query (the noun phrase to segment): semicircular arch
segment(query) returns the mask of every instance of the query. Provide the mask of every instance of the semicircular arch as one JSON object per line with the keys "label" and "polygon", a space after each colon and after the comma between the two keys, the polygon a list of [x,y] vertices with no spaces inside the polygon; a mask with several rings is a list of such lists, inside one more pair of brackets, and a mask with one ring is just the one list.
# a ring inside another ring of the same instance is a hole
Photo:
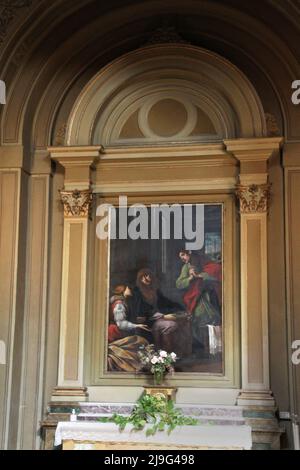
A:
{"label": "semicircular arch", "polygon": [[[139,139],[146,143],[153,140],[189,140],[193,129],[187,122],[179,132],[164,138],[152,133],[145,115],[141,110],[145,108],[147,103],[154,104],[167,98],[183,105],[187,114],[192,115],[191,109],[201,110],[202,118],[205,114],[215,130],[211,140],[242,137],[248,138],[266,136],[265,114],[259,98],[253,86],[243,73],[227,60],[207,50],[189,45],[176,44],[145,47],[124,55],[102,69],[82,90],[72,110],[67,127],[67,137],[66,141],[68,145],[85,145],[94,144],[113,145],[117,144],[124,124],[133,113],[139,113],[137,120],[141,135]],[[195,134],[194,139],[201,140],[201,135]],[[189,133],[183,132],[188,127]]]}

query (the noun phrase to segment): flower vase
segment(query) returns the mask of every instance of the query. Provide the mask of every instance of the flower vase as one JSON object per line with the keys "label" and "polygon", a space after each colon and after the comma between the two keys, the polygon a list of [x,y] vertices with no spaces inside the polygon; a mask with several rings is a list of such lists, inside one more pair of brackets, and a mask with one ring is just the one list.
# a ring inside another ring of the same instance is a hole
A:
{"label": "flower vase", "polygon": [[164,376],[164,372],[162,370],[158,370],[154,372],[154,385],[157,386],[161,385],[163,382]]}

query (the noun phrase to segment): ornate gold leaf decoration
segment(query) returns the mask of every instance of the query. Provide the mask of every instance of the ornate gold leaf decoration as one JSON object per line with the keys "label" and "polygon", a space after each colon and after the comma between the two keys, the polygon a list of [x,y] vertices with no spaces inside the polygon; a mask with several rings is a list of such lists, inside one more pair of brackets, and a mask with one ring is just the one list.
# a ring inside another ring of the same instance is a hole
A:
{"label": "ornate gold leaf decoration", "polygon": [[268,204],[270,197],[270,190],[271,186],[269,184],[261,185],[256,185],[255,184],[248,186],[238,185],[236,192],[236,194],[240,202],[240,213],[255,213],[257,212],[262,213],[268,211]]}
{"label": "ornate gold leaf decoration", "polygon": [[34,0],[2,0],[0,3],[0,46],[4,42],[8,29],[10,25],[18,14],[19,10],[25,7],[30,7]]}
{"label": "ornate gold leaf decoration", "polygon": [[0,0],[0,6],[8,7],[13,8],[22,8],[28,6],[32,3],[32,0]]}
{"label": "ornate gold leaf decoration", "polygon": [[64,208],[64,213],[65,217],[87,217],[91,215],[91,211],[93,198],[93,193],[89,190],[84,190],[80,191],[78,190],[74,190],[70,191],[62,190],[60,192],[61,198]]}
{"label": "ornate gold leaf decoration", "polygon": [[67,124],[65,123],[63,123],[58,129],[56,134],[54,144],[58,146],[63,146],[65,142],[66,132],[67,128]]}
{"label": "ornate gold leaf decoration", "polygon": [[265,113],[266,122],[267,128],[267,132],[269,137],[280,136],[280,131],[276,118],[273,114],[267,113]]}
{"label": "ornate gold leaf decoration", "polygon": [[183,38],[182,37],[178,32],[175,27],[168,24],[165,24],[160,27],[156,29],[148,39],[146,43],[144,46],[160,44],[190,44],[188,41]]}

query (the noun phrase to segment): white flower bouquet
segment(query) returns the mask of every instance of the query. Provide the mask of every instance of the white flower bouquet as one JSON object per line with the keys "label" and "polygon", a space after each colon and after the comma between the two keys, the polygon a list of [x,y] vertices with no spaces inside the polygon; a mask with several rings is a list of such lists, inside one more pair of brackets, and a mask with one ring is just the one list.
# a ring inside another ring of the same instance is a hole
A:
{"label": "white flower bouquet", "polygon": [[177,355],[173,352],[169,353],[163,350],[156,351],[154,345],[151,344],[141,349],[138,353],[141,363],[141,368],[150,370],[150,371],[154,376],[154,381],[156,385],[160,385],[166,373],[173,373],[174,369],[173,365],[177,359]]}

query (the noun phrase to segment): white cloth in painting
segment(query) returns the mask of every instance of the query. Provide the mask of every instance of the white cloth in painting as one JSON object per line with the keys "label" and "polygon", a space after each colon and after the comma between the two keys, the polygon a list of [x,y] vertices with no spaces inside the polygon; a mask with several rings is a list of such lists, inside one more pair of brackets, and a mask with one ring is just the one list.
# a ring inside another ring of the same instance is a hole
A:
{"label": "white cloth in painting", "polygon": [[113,309],[114,320],[119,329],[123,331],[131,331],[135,329],[138,325],[128,321],[126,318],[127,316],[126,306],[123,304],[125,303],[117,302]]}
{"label": "white cloth in painting", "polygon": [[209,340],[209,350],[211,355],[215,355],[222,352],[222,337],[221,326],[207,325],[208,326]]}

